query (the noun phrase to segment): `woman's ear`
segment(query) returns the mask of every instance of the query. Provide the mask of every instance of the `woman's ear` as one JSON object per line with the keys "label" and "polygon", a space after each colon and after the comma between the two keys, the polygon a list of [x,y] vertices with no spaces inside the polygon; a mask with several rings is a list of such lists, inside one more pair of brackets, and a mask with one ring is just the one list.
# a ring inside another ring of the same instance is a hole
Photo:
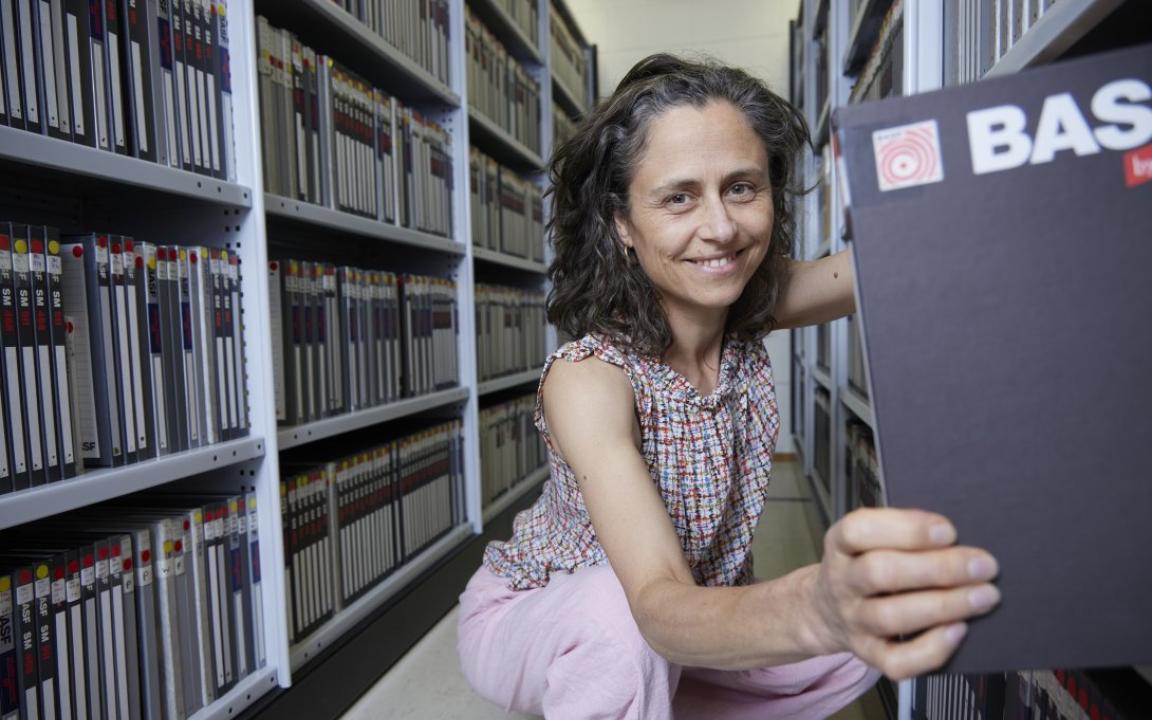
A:
{"label": "woman's ear", "polygon": [[629,230],[629,224],[624,213],[620,211],[616,211],[613,215],[613,219],[617,237],[622,245],[621,250],[626,253],[628,249],[633,248],[633,242]]}

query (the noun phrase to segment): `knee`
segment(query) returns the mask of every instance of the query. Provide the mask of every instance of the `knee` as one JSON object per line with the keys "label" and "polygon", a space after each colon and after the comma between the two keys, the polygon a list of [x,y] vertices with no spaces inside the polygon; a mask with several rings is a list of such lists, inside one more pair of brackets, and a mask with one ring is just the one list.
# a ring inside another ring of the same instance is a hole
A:
{"label": "knee", "polygon": [[578,570],[572,577],[574,581],[570,589],[569,600],[571,608],[566,618],[558,618],[559,622],[569,621],[573,624],[572,633],[583,640],[609,648],[628,657],[647,659],[649,655],[656,655],[645,640],[632,612],[626,595],[614,571],[608,565]]}

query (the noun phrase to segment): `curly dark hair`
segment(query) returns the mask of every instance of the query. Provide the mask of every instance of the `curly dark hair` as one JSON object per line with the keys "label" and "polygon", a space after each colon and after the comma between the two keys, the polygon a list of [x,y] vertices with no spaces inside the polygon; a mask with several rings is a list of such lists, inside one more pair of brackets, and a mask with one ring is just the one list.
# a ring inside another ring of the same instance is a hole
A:
{"label": "curly dark hair", "polygon": [[555,255],[547,273],[551,282],[547,305],[548,319],[564,333],[577,338],[589,333],[600,333],[636,352],[658,357],[672,344],[671,332],[657,292],[635,258],[623,252],[614,221],[615,213],[629,210],[628,189],[635,165],[645,146],[648,129],[654,118],[675,107],[688,105],[699,108],[714,100],[727,101],[738,109],[766,146],[774,215],[769,253],[729,312],[726,331],[743,340],[761,339],[774,327],[773,312],[781,285],[785,282],[794,233],[793,198],[803,193],[794,172],[801,148],[810,142],[808,128],[800,112],[746,72],[711,61],[692,62],[667,54],[655,54],[637,63],[620,83],[613,95],[602,103],[581,123],[573,137],[557,148],[548,169],[555,211],[549,226]]}

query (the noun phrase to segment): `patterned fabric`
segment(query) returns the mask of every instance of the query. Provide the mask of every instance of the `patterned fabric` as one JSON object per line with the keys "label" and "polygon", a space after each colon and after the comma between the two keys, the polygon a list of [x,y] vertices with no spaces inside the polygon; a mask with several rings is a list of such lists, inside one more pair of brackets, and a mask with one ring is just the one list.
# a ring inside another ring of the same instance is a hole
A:
{"label": "patterned fabric", "polygon": [[561,347],[546,361],[537,395],[535,422],[548,448],[551,473],[536,504],[516,515],[510,541],[489,543],[483,563],[493,572],[509,580],[509,588],[519,590],[545,586],[553,572],[606,564],[606,555],[595,534],[572,468],[559,456],[545,423],[541,393],[547,373],[558,358],[574,363],[593,356],[624,369],[633,389],[642,439],[642,452],[652,478],[662,497],[697,584],[712,586],[747,584],[751,578],[751,539],[764,504],[780,422],[769,358],[762,343],[727,340],[722,353],[718,385],[712,393],[702,397],[682,375],[656,359],[626,353],[601,337],[590,335]]}

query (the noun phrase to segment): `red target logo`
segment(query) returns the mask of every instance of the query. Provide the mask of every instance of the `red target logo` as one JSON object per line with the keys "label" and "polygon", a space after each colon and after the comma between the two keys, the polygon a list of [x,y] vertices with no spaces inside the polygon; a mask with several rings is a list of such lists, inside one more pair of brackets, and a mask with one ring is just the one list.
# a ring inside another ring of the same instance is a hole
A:
{"label": "red target logo", "polygon": [[942,181],[944,176],[937,124],[935,120],[921,122],[873,132],[873,142],[879,187],[882,192]]}

